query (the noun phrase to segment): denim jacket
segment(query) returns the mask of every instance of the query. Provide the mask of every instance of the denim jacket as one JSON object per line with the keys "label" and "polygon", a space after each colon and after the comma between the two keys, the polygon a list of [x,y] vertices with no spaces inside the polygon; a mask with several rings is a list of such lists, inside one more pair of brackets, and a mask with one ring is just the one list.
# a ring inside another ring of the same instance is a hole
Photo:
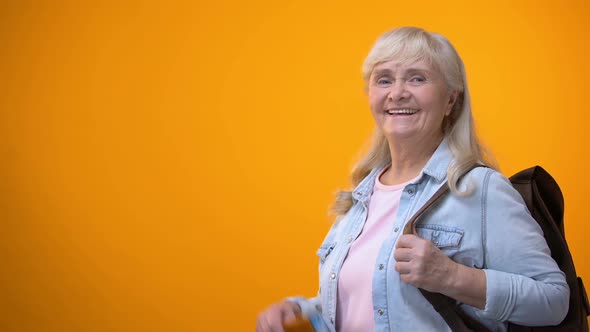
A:
{"label": "denim jacket", "polygon": [[[486,303],[484,310],[460,303],[465,312],[495,331],[505,331],[507,321],[529,326],[556,325],[565,317],[569,306],[569,289],[563,273],[552,258],[541,229],[531,216],[522,199],[506,178],[496,171],[482,167],[472,170],[461,182],[459,188],[463,191],[468,185],[474,188],[471,195],[461,197],[453,194],[448,194],[432,207],[417,221],[416,230],[420,237],[428,239],[444,253],[457,263],[484,270],[486,277]],[[447,180],[447,169],[453,158],[447,142],[443,140],[417,179],[404,188],[393,229],[380,248],[374,267],[372,291],[375,331],[450,331],[444,320],[414,286],[402,282],[399,275],[394,269],[395,262],[393,251],[406,222]],[[317,332],[328,331],[335,332],[337,288],[340,269],[352,243],[362,231],[376,177],[385,165],[374,169],[352,192],[353,205],[346,215],[334,223],[317,252],[319,257],[320,289],[316,297],[309,299],[298,297],[288,299],[299,304],[303,311],[311,320]]]}

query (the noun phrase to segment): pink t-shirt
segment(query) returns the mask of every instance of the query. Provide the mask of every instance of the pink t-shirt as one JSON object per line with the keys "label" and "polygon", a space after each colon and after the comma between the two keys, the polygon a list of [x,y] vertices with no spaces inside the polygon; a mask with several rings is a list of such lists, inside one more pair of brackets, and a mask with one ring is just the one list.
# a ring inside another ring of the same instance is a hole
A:
{"label": "pink t-shirt", "polygon": [[378,253],[384,241],[392,231],[393,226],[399,205],[400,198],[404,187],[415,179],[404,183],[390,186],[382,184],[379,179],[383,171],[376,179],[369,205],[367,220],[360,235],[352,244],[348,254],[343,264],[339,275],[337,297],[336,328],[338,332],[365,332],[374,331],[374,322],[372,296],[372,285],[373,273]]}

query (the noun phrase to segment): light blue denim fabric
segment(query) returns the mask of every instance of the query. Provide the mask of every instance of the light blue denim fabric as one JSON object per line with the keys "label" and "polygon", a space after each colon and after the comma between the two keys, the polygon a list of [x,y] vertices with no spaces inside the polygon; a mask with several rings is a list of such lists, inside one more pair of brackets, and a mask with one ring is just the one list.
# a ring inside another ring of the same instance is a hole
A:
{"label": "light blue denim fabric", "polygon": [[[521,197],[502,174],[488,168],[476,168],[462,180],[460,189],[470,184],[475,187],[473,193],[465,198],[449,194],[432,207],[417,223],[417,232],[422,237],[428,239],[455,262],[484,270],[486,275],[486,304],[483,310],[461,304],[466,312],[495,331],[506,331],[506,321],[527,325],[556,325],[566,316],[569,304],[569,290],[564,275],[551,257],[541,229],[528,211]],[[446,182],[446,171],[453,157],[444,139],[415,182],[409,184],[404,188],[393,229],[382,245],[375,263],[372,289],[375,331],[450,331],[445,322],[415,287],[401,281],[399,275],[394,269],[395,260],[393,254],[396,242],[409,218]],[[337,287],[340,269],[351,245],[361,232],[365,221],[375,179],[383,167],[377,167],[353,191],[353,205],[347,214],[334,224],[317,252],[320,262],[320,289],[317,297],[309,299],[298,297],[288,299],[299,304],[318,332],[335,331]]]}

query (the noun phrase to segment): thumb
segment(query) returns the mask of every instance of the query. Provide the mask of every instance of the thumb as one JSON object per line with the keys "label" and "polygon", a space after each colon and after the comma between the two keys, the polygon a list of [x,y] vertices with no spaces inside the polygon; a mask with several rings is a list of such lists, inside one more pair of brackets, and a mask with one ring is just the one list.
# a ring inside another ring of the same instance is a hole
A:
{"label": "thumb", "polygon": [[293,320],[285,320],[283,323],[283,328],[285,332],[314,332],[314,329],[310,321],[299,313],[298,312]]}
{"label": "thumb", "polygon": [[396,248],[413,248],[415,244],[420,238],[417,236],[413,234],[406,234],[401,236],[400,236],[396,244]]}

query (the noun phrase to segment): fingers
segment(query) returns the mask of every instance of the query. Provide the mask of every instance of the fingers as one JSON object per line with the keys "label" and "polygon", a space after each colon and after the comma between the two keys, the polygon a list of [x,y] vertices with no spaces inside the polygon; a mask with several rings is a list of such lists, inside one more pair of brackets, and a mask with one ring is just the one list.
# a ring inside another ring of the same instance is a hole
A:
{"label": "fingers", "polygon": [[270,307],[259,315],[256,324],[256,332],[284,332],[283,325],[283,321],[291,321],[295,320],[301,311],[297,304],[288,302],[284,302],[275,304]]}
{"label": "fingers", "polygon": [[268,314],[261,314],[258,319],[257,321],[256,328],[256,332],[283,332],[282,326],[282,322],[280,320],[278,321]]}
{"label": "fingers", "polygon": [[412,249],[406,248],[399,248],[395,249],[393,254],[394,258],[397,262],[408,262],[411,260],[412,256]]}
{"label": "fingers", "polygon": [[411,263],[405,262],[397,262],[394,267],[397,272],[398,272],[400,276],[400,280],[404,283],[412,285],[418,287],[422,287],[422,279],[418,273],[411,268]]}
{"label": "fingers", "polygon": [[417,236],[412,234],[407,234],[405,235],[401,235],[398,240],[396,244],[396,248],[411,248],[415,246],[416,242],[421,239]]}
{"label": "fingers", "polygon": [[420,281],[415,275],[411,274],[400,274],[400,278],[402,282],[412,285],[416,287],[421,288],[423,287],[423,285]]}
{"label": "fingers", "polygon": [[270,331],[270,327],[269,326],[266,322],[265,318],[261,315],[257,318],[256,325],[256,332],[263,332]]}
{"label": "fingers", "polygon": [[281,313],[282,315],[282,321],[284,322],[288,322],[296,320],[301,314],[301,310],[300,310],[299,306],[293,303],[284,303],[287,305],[281,309],[283,309]]}
{"label": "fingers", "polygon": [[440,249],[433,245],[431,241],[410,235],[406,236],[404,234],[404,238],[400,237],[399,243],[396,248],[393,254],[395,261],[394,269],[398,272],[402,282],[431,291],[438,292],[446,287],[445,284],[449,277],[449,272],[452,268],[453,261],[443,253]]}
{"label": "fingers", "polygon": [[399,262],[399,261],[395,263],[394,267],[395,271],[399,273],[400,275],[407,274],[411,273],[412,270],[409,262]]}

